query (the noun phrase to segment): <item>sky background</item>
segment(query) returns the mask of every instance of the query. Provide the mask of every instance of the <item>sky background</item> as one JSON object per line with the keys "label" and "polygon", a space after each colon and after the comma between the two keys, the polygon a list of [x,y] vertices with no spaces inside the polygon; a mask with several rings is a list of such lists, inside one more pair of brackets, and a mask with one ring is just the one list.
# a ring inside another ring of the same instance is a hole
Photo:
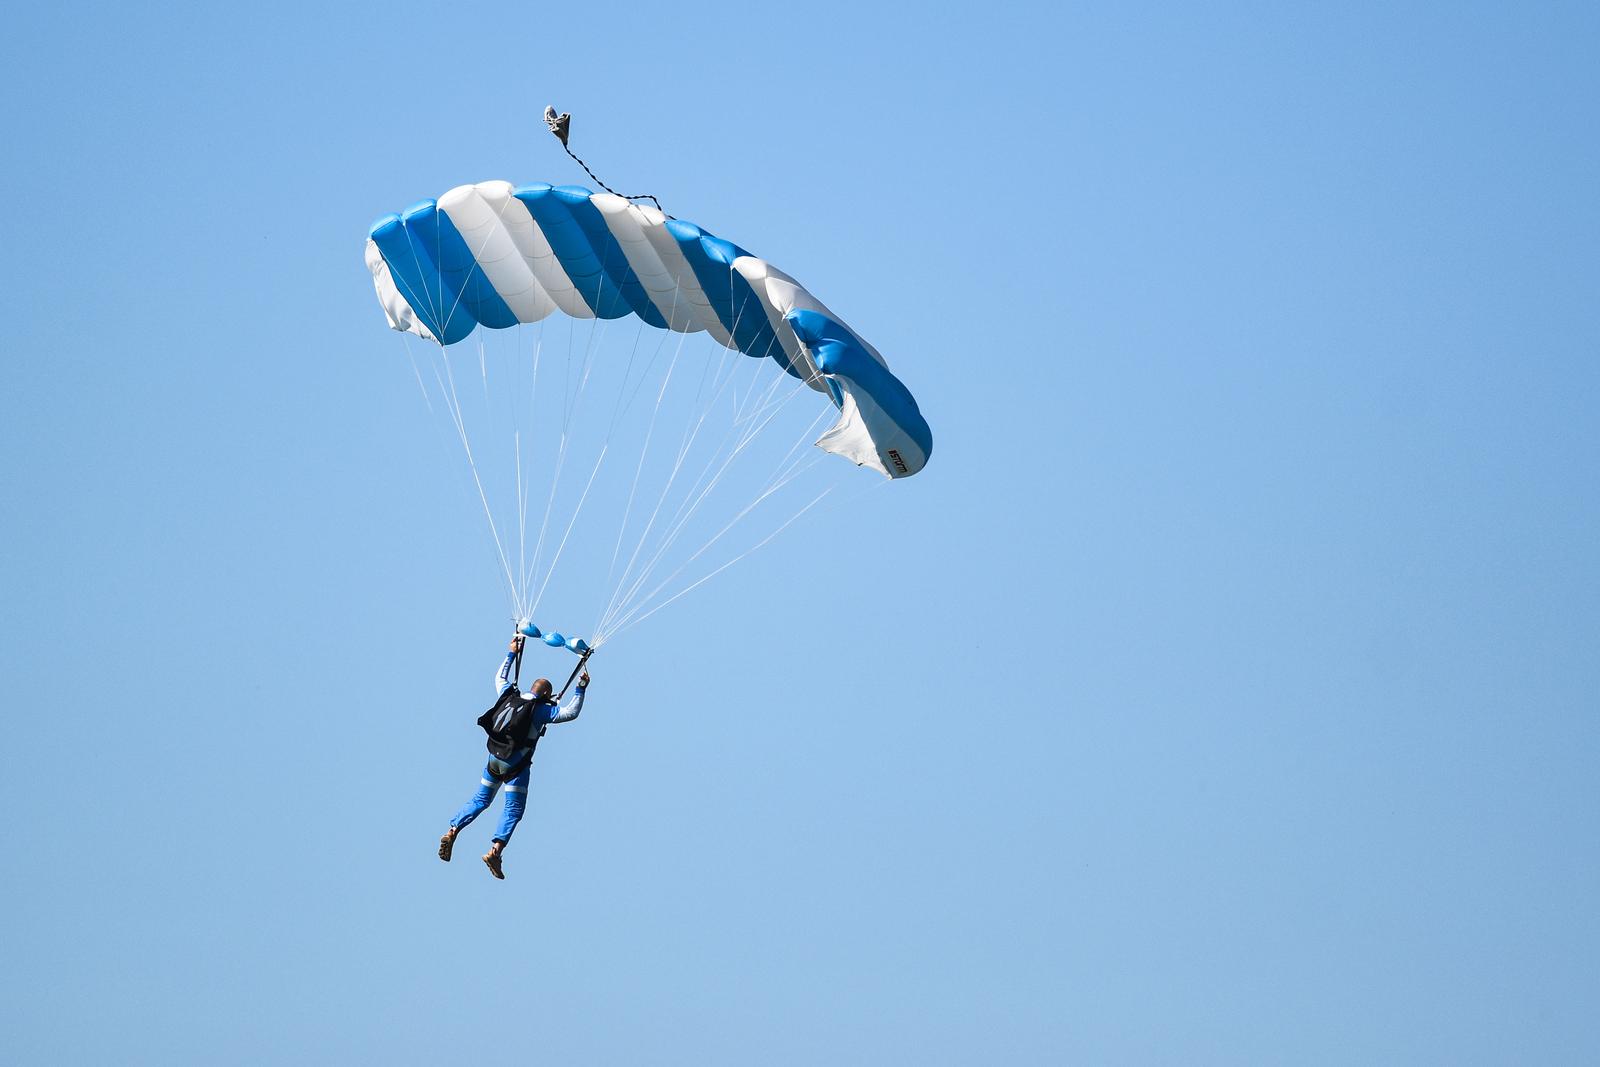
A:
{"label": "sky background", "polygon": [[[445,1063],[487,1054],[580,1064],[1484,1064],[1600,1062],[1600,652],[1600,141],[1600,10],[1591,4],[897,5],[761,6],[31,5],[10,13],[1,49],[6,331],[0,392],[0,796],[8,814],[0,881],[0,1046],[8,1063]],[[615,186],[642,190],[793,273],[875,343],[918,397],[937,442],[928,470],[805,523],[604,650],[584,718],[547,738],[502,884],[476,861],[493,824],[472,826],[447,867],[434,842],[478,778],[481,709],[508,628],[481,521],[374,298],[361,247],[372,219],[465,181],[584,181],[538,121],[547,102],[574,113],[574,146]]]}

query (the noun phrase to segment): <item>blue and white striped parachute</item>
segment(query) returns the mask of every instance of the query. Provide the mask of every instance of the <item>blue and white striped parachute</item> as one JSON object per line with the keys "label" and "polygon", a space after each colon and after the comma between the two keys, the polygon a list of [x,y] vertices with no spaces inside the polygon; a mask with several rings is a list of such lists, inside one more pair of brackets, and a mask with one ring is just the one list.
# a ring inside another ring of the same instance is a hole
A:
{"label": "blue and white striped parachute", "polygon": [[895,479],[920,472],[932,451],[931,432],[914,399],[876,350],[792,278],[741,248],[688,223],[623,198],[574,186],[527,185],[491,181],[460,186],[372,225],[365,255],[390,326],[446,346],[463,340],[480,325],[494,330],[539,321],[557,310],[578,318],[613,319],[632,314],[653,326],[683,333],[704,331],[725,347],[767,359],[831,398],[840,415],[815,444]]}

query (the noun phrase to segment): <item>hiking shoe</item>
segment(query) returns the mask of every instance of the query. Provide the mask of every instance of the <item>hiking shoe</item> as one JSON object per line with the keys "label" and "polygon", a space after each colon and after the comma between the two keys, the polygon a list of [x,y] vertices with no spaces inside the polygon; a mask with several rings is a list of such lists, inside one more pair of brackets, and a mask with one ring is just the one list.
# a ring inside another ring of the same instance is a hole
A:
{"label": "hiking shoe", "polygon": [[451,859],[454,841],[459,831],[459,827],[452,827],[441,837],[438,852],[439,858],[448,863]]}
{"label": "hiking shoe", "polygon": [[496,842],[482,858],[491,873],[495,878],[503,880],[504,876],[502,868],[502,856],[500,844]]}

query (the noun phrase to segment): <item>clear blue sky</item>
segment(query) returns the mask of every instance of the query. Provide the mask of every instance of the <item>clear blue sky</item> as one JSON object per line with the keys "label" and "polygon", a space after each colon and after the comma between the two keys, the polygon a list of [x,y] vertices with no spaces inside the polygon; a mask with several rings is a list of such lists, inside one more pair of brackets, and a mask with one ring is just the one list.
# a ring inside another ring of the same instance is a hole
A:
{"label": "clear blue sky", "polygon": [[[0,670],[5,680],[0,1042],[8,1063],[458,1063],[487,1051],[560,1063],[1500,1064],[1600,1062],[1600,655],[1600,263],[1600,15],[1592,4],[1069,6],[823,4],[602,7],[35,5],[11,14],[1,49],[6,333],[0,395]],[[937,436],[927,471],[811,521],[606,650],[585,718],[546,741],[504,884],[481,870],[482,823],[449,867],[433,857],[438,832],[476,780],[479,712],[507,626],[480,524],[373,297],[360,249],[371,219],[464,181],[582,181],[538,121],[546,102],[575,113],[575,141],[598,167],[800,276],[880,347],[917,394]]]}

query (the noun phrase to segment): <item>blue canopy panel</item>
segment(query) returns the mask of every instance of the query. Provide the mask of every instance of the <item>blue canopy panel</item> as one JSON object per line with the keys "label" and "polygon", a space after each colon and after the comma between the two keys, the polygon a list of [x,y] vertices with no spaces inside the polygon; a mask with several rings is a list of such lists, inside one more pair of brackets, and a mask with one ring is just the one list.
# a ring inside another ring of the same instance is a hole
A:
{"label": "blue canopy panel", "polygon": [[[544,183],[516,188],[514,196],[525,205],[553,251],[562,269],[598,318],[616,319],[635,312],[620,287],[606,270],[603,255],[598,253],[575,216],[570,203],[575,190],[587,204],[588,191],[567,187],[556,188]],[[626,262],[618,248],[616,255],[626,270]]]}
{"label": "blue canopy panel", "polygon": [[375,223],[370,232],[394,278],[398,289],[429,330],[445,345],[466,338],[481,323],[492,328],[505,328],[517,324],[517,318],[485,278],[462,237],[448,217],[438,210],[435,201],[427,200],[414,205],[401,215],[389,215]]}
{"label": "blue canopy panel", "polygon": [[625,253],[605,222],[604,216],[593,204],[589,190],[574,186],[563,186],[552,190],[553,194],[568,210],[588,243],[592,256],[597,259],[606,278],[619,292],[631,311],[653,327],[667,329],[667,321],[658,310],[629,264]]}
{"label": "blue canopy panel", "polygon": [[770,357],[791,375],[804,380],[809,373],[793,365],[782,344],[771,329],[765,307],[742,276],[733,269],[734,259],[751,254],[738,246],[709,234],[694,224],[680,220],[666,222],[666,230],[672,235],[711,306],[741,352],[757,358]]}
{"label": "blue canopy panel", "polygon": [[444,304],[444,327],[448,333],[458,315],[468,316],[468,329],[479,323],[490,328],[503,329],[517,324],[517,318],[479,268],[471,249],[447,214],[439,210],[436,203],[429,203],[425,210],[414,209],[401,216],[407,229],[414,232],[425,247],[434,249],[434,258],[439,274]]}
{"label": "blue canopy panel", "polygon": [[[920,471],[933,451],[931,431],[909,390],[877,359],[865,349],[846,326],[817,311],[798,309],[790,311],[785,317],[810,352],[820,371],[836,381],[853,401],[867,441],[850,439],[849,414],[830,433],[840,435],[839,448],[829,447],[863,464],[876,466],[892,478],[909,476]],[[868,441],[879,463],[856,454]]]}
{"label": "blue canopy panel", "polygon": [[[396,288],[425,328],[437,339],[443,340],[444,332],[439,322],[443,316],[441,287],[431,255],[427,249],[415,244],[400,215],[391,213],[375,222],[369,232],[369,238],[377,246],[390,273]],[[434,202],[426,201],[407,210],[412,211]]]}

